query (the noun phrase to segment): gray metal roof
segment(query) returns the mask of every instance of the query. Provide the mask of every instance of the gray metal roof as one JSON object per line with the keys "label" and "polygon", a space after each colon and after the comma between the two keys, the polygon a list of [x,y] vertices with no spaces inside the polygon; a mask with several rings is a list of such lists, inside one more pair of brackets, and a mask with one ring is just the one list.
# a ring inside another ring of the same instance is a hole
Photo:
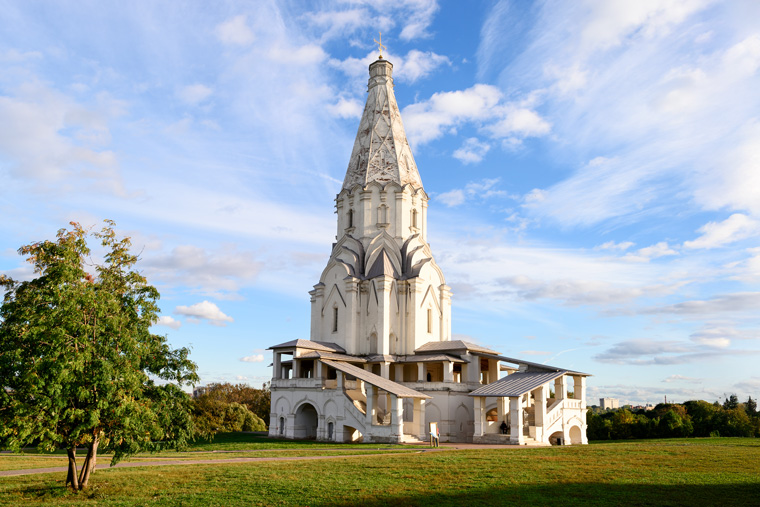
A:
{"label": "gray metal roof", "polygon": [[299,359],[327,359],[331,360],[351,362],[365,363],[368,361],[365,359],[360,357],[342,354],[338,354],[330,352],[318,351],[311,351],[299,356]]}
{"label": "gray metal roof", "polygon": [[401,398],[417,398],[430,399],[431,397],[372,373],[356,366],[343,362],[336,362],[325,359],[319,359],[322,363],[353,376]]}
{"label": "gray metal roof", "polygon": [[457,357],[446,354],[426,354],[424,355],[398,356],[397,361],[395,362],[402,363],[433,362],[444,362],[465,363],[465,361]]}
{"label": "gray metal roof", "polygon": [[499,354],[497,352],[472,343],[459,340],[454,340],[448,341],[441,341],[427,342],[415,350],[415,353],[463,350],[486,353],[489,354]]}
{"label": "gray metal roof", "polygon": [[494,397],[517,397],[529,392],[534,389],[561,376],[567,372],[562,371],[556,372],[544,372],[536,373],[520,372],[509,375],[493,383],[483,386],[468,394],[471,396]]}
{"label": "gray metal roof", "polygon": [[299,339],[298,339],[269,347],[268,350],[287,348],[300,348],[339,353],[346,353],[345,349],[334,343],[328,342],[322,342]]}
{"label": "gray metal roof", "polygon": [[543,364],[523,360],[499,355],[493,355],[479,354],[484,357],[488,357],[509,363],[528,366],[528,372],[543,371],[552,371],[556,372],[560,371],[566,373],[583,376],[591,376],[591,374],[569,370],[564,368]]}

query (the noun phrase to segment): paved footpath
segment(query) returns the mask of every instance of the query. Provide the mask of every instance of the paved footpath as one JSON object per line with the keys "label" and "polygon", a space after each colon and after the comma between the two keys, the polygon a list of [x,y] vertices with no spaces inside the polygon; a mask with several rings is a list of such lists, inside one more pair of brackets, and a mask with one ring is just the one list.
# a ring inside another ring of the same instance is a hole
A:
{"label": "paved footpath", "polygon": [[[193,460],[187,460],[179,458],[148,458],[152,461],[121,462],[112,467],[108,464],[97,464],[96,469],[122,468],[160,466],[172,466],[206,464],[221,464],[284,461],[344,459],[346,458],[365,457],[369,454],[359,454],[324,456],[309,456],[287,457],[280,456],[264,457]],[[396,456],[450,450],[499,449],[514,449],[525,448],[524,446],[504,445],[454,444],[442,443],[439,448],[420,449],[416,452],[390,452],[378,454],[372,454],[373,457],[391,455]],[[69,467],[50,467],[48,468],[41,468],[0,471],[0,477],[7,476],[15,476],[62,472],[66,472]],[[244,451],[215,451],[219,452],[246,452]]]}

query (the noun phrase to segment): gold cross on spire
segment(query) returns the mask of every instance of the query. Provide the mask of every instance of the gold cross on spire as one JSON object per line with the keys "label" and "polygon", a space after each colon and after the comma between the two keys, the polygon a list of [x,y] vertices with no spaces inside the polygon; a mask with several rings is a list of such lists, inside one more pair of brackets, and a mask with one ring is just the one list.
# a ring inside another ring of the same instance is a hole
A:
{"label": "gold cross on spire", "polygon": [[379,34],[379,40],[375,39],[373,41],[379,45],[379,59],[383,59],[382,52],[383,49],[387,49],[382,43],[382,35],[380,31]]}

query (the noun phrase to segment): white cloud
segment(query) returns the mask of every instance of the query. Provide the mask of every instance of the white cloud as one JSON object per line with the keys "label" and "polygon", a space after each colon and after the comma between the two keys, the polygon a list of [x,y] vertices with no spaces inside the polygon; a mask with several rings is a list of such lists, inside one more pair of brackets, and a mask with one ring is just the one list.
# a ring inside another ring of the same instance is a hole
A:
{"label": "white cloud", "polygon": [[406,41],[429,36],[427,30],[432,21],[433,17],[438,9],[437,0],[408,0],[402,3],[409,9],[409,13],[405,18],[405,23],[400,35],[401,39]]}
{"label": "white cloud", "polygon": [[275,45],[269,48],[268,53],[268,58],[282,64],[294,65],[317,64],[327,59],[327,55],[323,49],[318,45],[314,44],[306,44],[301,46],[279,45]]}
{"label": "white cloud", "polygon": [[701,343],[692,343],[670,340],[637,339],[619,342],[608,350],[593,357],[599,362],[624,365],[672,365],[714,360],[718,356],[741,356],[749,354],[758,354],[760,351],[727,349],[727,345],[719,342],[709,343],[707,348],[700,347]]}
{"label": "white cloud", "polygon": [[213,93],[212,89],[202,84],[196,83],[197,84],[188,85],[178,90],[177,95],[183,102],[191,105],[195,105],[205,100]]}
{"label": "white cloud", "polygon": [[413,82],[428,75],[437,68],[444,64],[450,65],[451,63],[448,57],[437,54],[431,51],[425,52],[413,49],[408,52],[398,65],[398,74],[402,81]]}
{"label": "white cloud", "polygon": [[628,249],[633,246],[635,246],[633,242],[628,241],[617,243],[614,241],[608,241],[594,248],[596,250],[624,251]]}
{"label": "white cloud", "polygon": [[109,113],[122,113],[114,104],[104,104],[105,110],[90,108],[76,102],[54,90],[36,82],[29,82],[19,87],[15,96],[0,96],[0,152],[8,158],[11,175],[21,179],[33,181],[43,188],[54,188],[57,193],[66,193],[76,186],[71,182],[76,179],[78,186],[85,185],[110,194],[125,195],[117,156],[114,152],[102,149],[112,141],[108,121]]}
{"label": "white cloud", "polygon": [[236,251],[235,247],[227,247],[214,252],[192,245],[181,245],[172,249],[168,254],[154,253],[145,256],[143,263],[150,278],[160,280],[164,285],[188,287],[210,295],[219,297],[219,293],[236,293],[244,283],[251,282],[259,273],[263,264],[253,253]]}
{"label": "white cloud", "polygon": [[438,138],[449,128],[461,122],[472,122],[486,120],[492,116],[493,110],[502,98],[501,92],[494,86],[479,84],[467,89],[450,92],[437,92],[427,101],[415,103],[405,107],[402,113],[406,128],[407,135],[417,143],[423,143]]}
{"label": "white cloud", "polygon": [[602,1],[585,2],[585,6],[588,10],[585,14],[585,23],[580,28],[582,44],[589,50],[604,49],[621,44],[624,38],[631,36],[639,36],[646,39],[656,36],[663,36],[675,25],[681,23],[685,18],[709,4],[708,0],[677,0],[666,2],[661,2],[657,0],[640,0],[633,2],[625,0],[606,0]]}
{"label": "white cloud", "polygon": [[361,102],[355,99],[348,99],[341,97],[337,103],[328,107],[328,111],[335,116],[342,118],[361,118],[364,106]]}
{"label": "white cloud", "polygon": [[679,315],[694,316],[700,319],[709,318],[714,315],[750,312],[753,316],[760,308],[760,292],[740,292],[735,293],[716,295],[708,299],[702,300],[690,300],[679,303],[654,307],[649,307],[642,310],[641,313],[648,314],[674,314]]}
{"label": "white cloud", "polygon": [[216,26],[216,34],[220,41],[226,44],[245,46],[251,44],[255,39],[254,34],[247,24],[247,17],[244,13],[230,19]]}
{"label": "white cloud", "polygon": [[460,205],[465,202],[465,195],[463,190],[456,189],[451,191],[440,194],[435,199],[441,202],[448,207],[452,207]]}
{"label": "white cloud", "polygon": [[198,319],[206,320],[213,325],[222,326],[226,326],[225,322],[234,322],[233,318],[223,313],[217,306],[217,305],[208,301],[203,301],[190,306],[177,306],[175,309],[175,313]]}
{"label": "white cloud", "polygon": [[481,161],[490,149],[490,145],[481,142],[476,138],[468,138],[462,146],[453,153],[453,157],[461,161],[465,164],[476,163]]}
{"label": "white cloud", "polygon": [[[430,51],[424,52],[413,49],[404,56],[391,53],[385,53],[384,58],[393,64],[393,74],[394,82],[412,83],[429,75],[439,67],[445,64],[451,65],[449,58]],[[362,58],[349,57],[343,60],[330,59],[328,64],[344,73],[353,82],[358,84],[366,80],[367,69],[370,64],[377,60],[377,51],[370,51]]]}
{"label": "white cloud", "polygon": [[678,374],[674,374],[661,381],[667,383],[677,382],[700,383],[702,382],[702,379],[684,376]]}
{"label": "white cloud", "polygon": [[173,329],[179,329],[183,323],[175,319],[170,316],[160,316],[156,324],[157,325],[169,327]]}
{"label": "white cloud", "polygon": [[688,241],[684,242],[684,248],[695,249],[702,248],[706,249],[718,247],[760,234],[760,221],[751,218],[743,214],[735,213],[725,220],[721,222],[710,222],[701,227],[698,231],[703,235],[692,241]]}
{"label": "white cloud", "polygon": [[264,361],[264,355],[262,354],[252,354],[254,355],[247,356],[240,358],[240,361],[245,362],[251,362],[255,363]]}
{"label": "white cloud", "polygon": [[495,138],[505,138],[515,136],[519,138],[524,137],[534,137],[544,135],[550,132],[551,128],[551,124],[539,116],[535,111],[527,108],[511,105],[507,105],[500,109],[499,120],[486,128]]}
{"label": "white cloud", "polygon": [[477,84],[472,87],[464,90],[436,93],[427,100],[412,104],[404,108],[403,115],[408,136],[418,144],[424,143],[439,138],[446,132],[465,124],[473,124],[497,139],[504,139],[518,145],[523,138],[541,136],[550,132],[552,126],[530,107],[536,98],[532,97],[522,101],[506,103],[502,102],[503,96],[499,89],[491,85]]}
{"label": "white cloud", "polygon": [[628,253],[622,259],[637,262],[647,262],[652,259],[660,258],[660,257],[677,255],[679,253],[669,246],[668,243],[663,241],[653,245],[639,249],[636,253]]}
{"label": "white cloud", "polygon": [[470,182],[466,184],[464,189],[455,189],[438,195],[436,199],[442,202],[447,206],[452,207],[460,205],[469,199],[475,199],[484,200],[493,197],[504,197],[507,195],[505,191],[494,189],[495,185],[500,181],[497,177],[492,179],[485,179],[478,182]]}

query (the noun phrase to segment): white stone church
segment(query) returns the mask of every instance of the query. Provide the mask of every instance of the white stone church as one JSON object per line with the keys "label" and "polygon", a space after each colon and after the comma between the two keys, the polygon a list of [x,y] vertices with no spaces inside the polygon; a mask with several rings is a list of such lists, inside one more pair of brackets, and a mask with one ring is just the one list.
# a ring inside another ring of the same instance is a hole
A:
{"label": "white stone church", "polygon": [[328,441],[401,442],[428,439],[431,423],[436,423],[442,442],[533,444],[586,444],[586,378],[588,374],[511,358],[476,344],[451,339],[451,292],[427,242],[427,216],[428,200],[406,136],[393,90],[392,64],[381,57],[369,66],[368,96],[341,192],[336,196],[337,235],[330,259],[311,295],[311,340],[296,340],[269,347],[273,352],[270,437],[311,438]]}

